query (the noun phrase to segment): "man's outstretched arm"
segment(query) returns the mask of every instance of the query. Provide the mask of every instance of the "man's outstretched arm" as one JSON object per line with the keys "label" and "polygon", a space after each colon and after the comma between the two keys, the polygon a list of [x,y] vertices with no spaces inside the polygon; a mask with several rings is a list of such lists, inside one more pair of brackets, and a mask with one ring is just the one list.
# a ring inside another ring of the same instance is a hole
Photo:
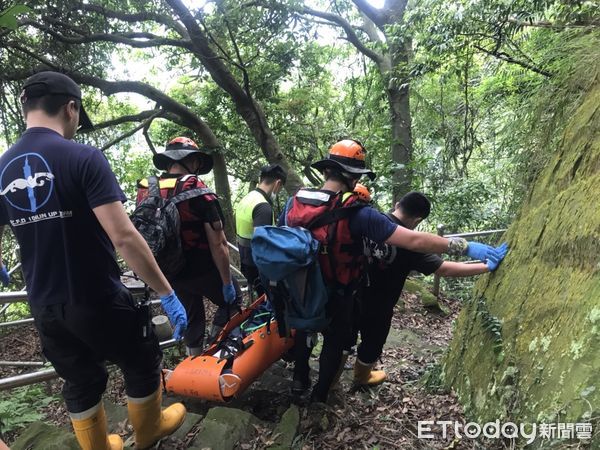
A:
{"label": "man's outstretched arm", "polygon": [[440,267],[435,272],[435,274],[444,277],[465,277],[477,275],[489,272],[491,271],[485,263],[476,263],[470,264],[459,262],[444,261]]}

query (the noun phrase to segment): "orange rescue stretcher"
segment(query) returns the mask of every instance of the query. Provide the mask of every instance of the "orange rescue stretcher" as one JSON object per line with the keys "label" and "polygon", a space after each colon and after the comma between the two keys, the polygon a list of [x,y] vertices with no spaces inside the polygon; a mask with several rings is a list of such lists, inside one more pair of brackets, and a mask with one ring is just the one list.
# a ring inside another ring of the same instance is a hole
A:
{"label": "orange rescue stretcher", "polygon": [[200,355],[188,357],[179,364],[172,370],[163,370],[163,380],[166,391],[188,397],[195,397],[211,401],[226,402],[240,394],[287,351],[293,346],[294,341],[293,337],[281,337],[276,319],[272,319],[243,338],[243,347],[232,356],[233,360],[219,357],[219,345],[229,334],[233,330],[246,321],[259,306],[266,301],[266,296],[262,295],[252,305],[233,316],[222,330],[215,342]]}

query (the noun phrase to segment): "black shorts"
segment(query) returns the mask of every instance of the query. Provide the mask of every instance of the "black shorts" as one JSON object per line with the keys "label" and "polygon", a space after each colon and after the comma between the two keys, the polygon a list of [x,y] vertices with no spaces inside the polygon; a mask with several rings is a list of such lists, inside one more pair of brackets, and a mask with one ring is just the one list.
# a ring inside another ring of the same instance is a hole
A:
{"label": "black shorts", "polygon": [[150,395],[159,388],[162,356],[158,340],[149,326],[149,334],[143,337],[142,326],[148,323],[148,313],[137,308],[134,300],[129,291],[124,289],[102,303],[77,305],[63,304],[44,306],[30,305],[40,337],[43,353],[53,365],[60,377],[64,379],[63,395],[69,412],[75,413],[85,411],[98,403],[105,389],[108,376],[105,364],[106,360],[115,363],[123,372],[127,395],[138,398]]}
{"label": "black shorts", "polygon": [[203,297],[207,298],[218,307],[213,320],[213,324],[220,327],[224,327],[232,315],[236,313],[242,301],[242,294],[237,280],[232,277],[237,296],[236,305],[227,305],[223,297],[221,277],[217,269],[213,268],[205,273],[194,273],[190,270],[186,270],[183,275],[177,277],[171,281],[172,286],[186,311],[188,320],[188,325],[184,337],[185,346],[194,348],[203,346],[206,324],[205,310]]}

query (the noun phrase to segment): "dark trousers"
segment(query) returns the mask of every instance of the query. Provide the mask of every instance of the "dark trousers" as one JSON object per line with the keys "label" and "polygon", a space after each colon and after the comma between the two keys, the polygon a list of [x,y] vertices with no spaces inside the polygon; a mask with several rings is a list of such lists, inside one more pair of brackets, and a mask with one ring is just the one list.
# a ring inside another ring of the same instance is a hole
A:
{"label": "dark trousers", "polygon": [[390,330],[394,309],[398,299],[377,291],[371,288],[367,288],[361,297],[360,302],[359,329],[361,337],[361,341],[358,347],[357,356],[361,362],[368,364],[375,363],[381,355]]}
{"label": "dark trousers", "polygon": [[149,333],[145,338],[142,334],[142,327],[150,322],[148,312],[138,309],[129,291],[124,289],[100,304],[86,305],[61,304],[48,306],[30,306],[40,338],[44,355],[53,365],[60,377],[65,380],[62,392],[69,412],[76,413],[84,411],[99,403],[106,386],[108,376],[105,364],[107,360],[116,364],[123,373],[127,395],[133,397],[147,397],[159,388],[162,355],[157,338],[148,326]]}
{"label": "dark trousers", "polygon": [[196,274],[188,270],[184,270],[181,276],[176,277],[171,283],[178,297],[184,306],[188,317],[188,326],[184,336],[185,345],[192,348],[203,346],[206,324],[205,310],[203,297],[207,298],[218,307],[213,320],[213,324],[220,327],[224,326],[232,315],[236,313],[242,300],[242,294],[238,282],[233,278],[237,296],[236,305],[227,305],[224,300],[222,289],[223,284],[218,270],[215,268],[207,272]]}
{"label": "dark trousers", "polygon": [[[319,374],[317,383],[313,389],[312,399],[321,402],[326,402],[329,391],[341,363],[343,352],[352,338],[354,302],[351,295],[346,296],[334,294],[330,299],[327,306],[327,313],[330,318],[329,326],[323,333],[323,344],[319,360]],[[311,351],[306,344],[306,333],[298,333],[295,339],[298,347],[294,348],[295,363],[294,378],[301,379],[308,376],[308,360]]]}
{"label": "dark trousers", "polygon": [[241,263],[240,270],[248,282],[249,292],[251,288],[256,294],[257,298],[261,296],[266,292],[261,282],[260,275],[256,266],[247,264]]}

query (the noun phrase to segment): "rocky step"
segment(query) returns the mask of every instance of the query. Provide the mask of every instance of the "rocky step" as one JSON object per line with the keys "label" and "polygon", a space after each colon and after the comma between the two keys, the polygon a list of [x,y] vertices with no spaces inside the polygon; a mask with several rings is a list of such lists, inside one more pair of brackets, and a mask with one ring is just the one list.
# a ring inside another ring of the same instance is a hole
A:
{"label": "rocky step", "polygon": [[[193,430],[196,434],[186,448],[193,450],[230,450],[259,437],[264,446],[278,450],[290,448],[297,434],[300,420],[299,412],[296,406],[291,406],[283,415],[279,423],[275,423],[262,421],[252,414],[239,409],[217,406],[209,409],[205,417],[198,414],[188,413],[182,426],[172,435],[164,439],[161,445],[162,449],[179,448],[188,441],[188,436]],[[70,427],[58,427],[40,422],[33,422],[11,446],[11,450],[80,450]],[[109,432],[119,434],[124,437],[126,449],[134,449],[132,431],[127,423],[127,407],[105,403],[109,425]]]}

